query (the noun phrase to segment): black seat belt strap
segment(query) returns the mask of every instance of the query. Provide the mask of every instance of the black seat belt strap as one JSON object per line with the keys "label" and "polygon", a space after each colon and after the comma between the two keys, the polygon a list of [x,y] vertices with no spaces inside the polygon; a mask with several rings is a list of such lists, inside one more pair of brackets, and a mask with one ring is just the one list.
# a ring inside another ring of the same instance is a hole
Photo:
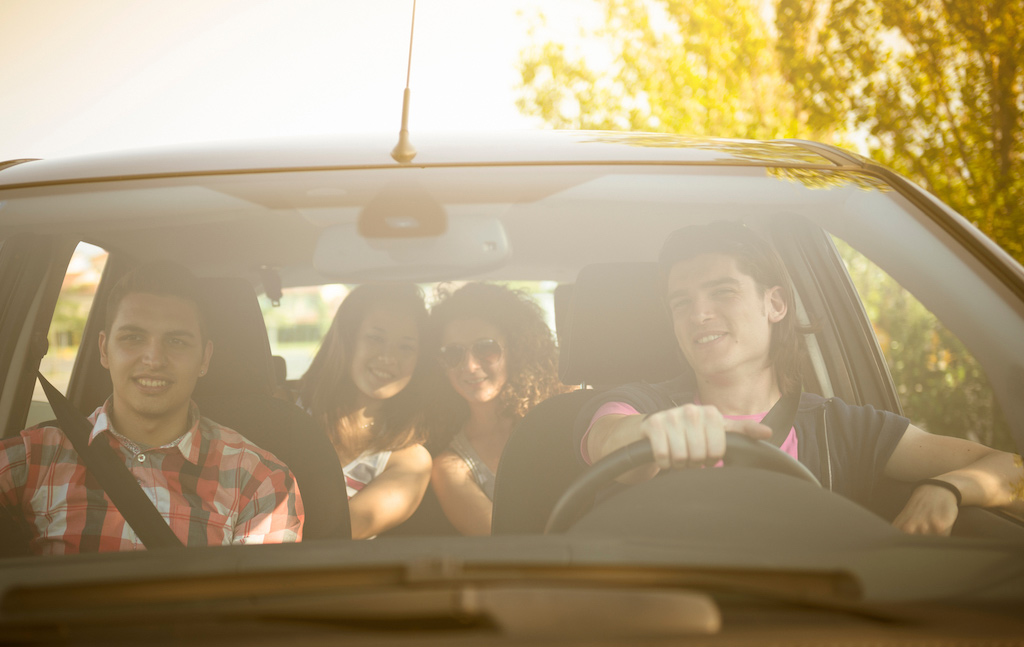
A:
{"label": "black seat belt strap", "polygon": [[122,458],[115,453],[106,441],[89,443],[93,425],[54,387],[39,373],[40,382],[61,429],[77,451],[87,469],[94,477],[148,550],[184,546],[125,465]]}
{"label": "black seat belt strap", "polygon": [[801,395],[799,391],[791,394],[783,395],[761,421],[765,425],[772,429],[772,437],[767,441],[779,448],[788,436],[793,426]]}

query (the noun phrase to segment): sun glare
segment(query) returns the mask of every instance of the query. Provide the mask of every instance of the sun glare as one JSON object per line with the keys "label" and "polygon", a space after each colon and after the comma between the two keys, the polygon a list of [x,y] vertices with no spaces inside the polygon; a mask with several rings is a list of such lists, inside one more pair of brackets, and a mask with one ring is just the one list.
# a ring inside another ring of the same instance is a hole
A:
{"label": "sun glare", "polygon": [[[0,159],[44,157],[184,142],[349,132],[398,132],[407,65],[412,0],[367,3],[350,0],[184,0],[172,3],[142,3],[126,0],[86,3],[73,0],[6,0],[0,4],[0,53],[7,62],[0,70],[5,99],[0,104]],[[434,0],[418,4],[411,79],[410,131],[537,128],[543,124],[516,111],[517,58],[530,41],[530,26],[541,12],[548,17],[546,32],[570,41],[577,32],[578,17],[599,9],[590,0],[495,0]]]}

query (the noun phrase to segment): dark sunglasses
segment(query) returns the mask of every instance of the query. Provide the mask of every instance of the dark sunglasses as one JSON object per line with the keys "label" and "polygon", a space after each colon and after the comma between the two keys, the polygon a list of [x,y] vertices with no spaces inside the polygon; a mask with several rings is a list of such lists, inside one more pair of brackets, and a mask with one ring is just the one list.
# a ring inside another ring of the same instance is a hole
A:
{"label": "dark sunglasses", "polygon": [[462,345],[452,344],[441,347],[438,357],[443,367],[447,369],[453,369],[461,365],[465,359],[467,351],[482,365],[494,364],[501,359],[503,351],[502,346],[496,341],[492,339],[479,339],[468,348]]}

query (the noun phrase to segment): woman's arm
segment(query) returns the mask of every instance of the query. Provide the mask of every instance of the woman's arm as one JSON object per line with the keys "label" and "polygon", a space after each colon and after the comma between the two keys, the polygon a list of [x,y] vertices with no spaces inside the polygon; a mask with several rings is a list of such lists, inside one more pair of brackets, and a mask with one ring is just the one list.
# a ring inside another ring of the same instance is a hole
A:
{"label": "woman's arm", "polygon": [[460,457],[452,452],[444,452],[437,457],[433,465],[431,482],[446,517],[463,535],[478,536],[490,535],[493,504],[473,479],[469,465]]}
{"label": "woman's arm", "polygon": [[375,536],[407,520],[420,504],[429,481],[431,470],[431,458],[429,452],[420,444],[392,452],[384,471],[349,500],[349,505],[353,539],[363,539]]}

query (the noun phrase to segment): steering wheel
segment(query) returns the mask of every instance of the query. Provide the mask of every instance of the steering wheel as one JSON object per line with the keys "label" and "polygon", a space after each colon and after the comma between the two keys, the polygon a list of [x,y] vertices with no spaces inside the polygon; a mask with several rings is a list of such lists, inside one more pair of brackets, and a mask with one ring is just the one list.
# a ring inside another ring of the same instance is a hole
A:
{"label": "steering wheel", "polygon": [[[637,467],[651,463],[654,459],[650,443],[647,439],[642,439],[615,451],[593,465],[568,487],[554,506],[545,528],[545,534],[564,532],[579,518],[597,493],[623,474]],[[736,433],[728,433],[726,437],[725,465],[759,468],[780,473],[821,486],[820,482],[808,468],[774,445]]]}

